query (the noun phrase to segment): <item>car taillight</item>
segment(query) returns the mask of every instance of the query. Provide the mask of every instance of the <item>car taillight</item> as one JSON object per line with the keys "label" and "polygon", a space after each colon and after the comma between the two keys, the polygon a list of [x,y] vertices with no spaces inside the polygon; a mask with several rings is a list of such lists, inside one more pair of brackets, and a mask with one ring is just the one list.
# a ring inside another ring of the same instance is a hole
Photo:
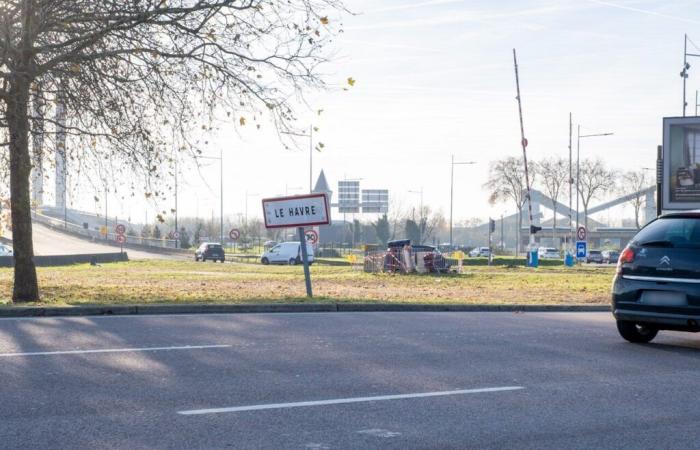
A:
{"label": "car taillight", "polygon": [[635,255],[633,249],[626,247],[620,255],[617,266],[617,272],[619,275],[622,271],[622,265],[626,263],[633,263]]}

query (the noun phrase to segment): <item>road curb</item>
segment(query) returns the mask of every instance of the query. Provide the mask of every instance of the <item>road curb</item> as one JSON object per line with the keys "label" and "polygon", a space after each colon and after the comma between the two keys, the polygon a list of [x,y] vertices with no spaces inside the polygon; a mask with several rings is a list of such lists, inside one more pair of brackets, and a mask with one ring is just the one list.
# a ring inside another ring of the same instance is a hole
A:
{"label": "road curb", "polygon": [[59,317],[82,316],[188,314],[301,313],[340,312],[606,312],[610,311],[610,305],[496,305],[480,304],[470,305],[448,304],[413,304],[391,303],[309,303],[305,304],[262,304],[216,305],[183,304],[171,305],[123,305],[56,307],[10,307],[0,308],[0,317]]}

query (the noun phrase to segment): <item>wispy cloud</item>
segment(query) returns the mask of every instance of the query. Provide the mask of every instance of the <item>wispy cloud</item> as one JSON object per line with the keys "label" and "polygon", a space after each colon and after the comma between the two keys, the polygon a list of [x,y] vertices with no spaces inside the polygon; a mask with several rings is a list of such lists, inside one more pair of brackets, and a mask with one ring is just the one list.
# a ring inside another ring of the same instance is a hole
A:
{"label": "wispy cloud", "polygon": [[367,11],[365,13],[379,13],[390,12],[403,11],[417,9],[425,7],[436,6],[447,4],[465,3],[465,0],[430,0],[423,2],[405,5],[394,6],[375,9]]}
{"label": "wispy cloud", "polygon": [[630,11],[642,14],[659,17],[661,18],[678,21],[695,24],[700,24],[700,21],[678,16],[675,16],[657,12],[624,5],[617,4],[599,0],[587,0],[588,2],[608,7],[613,8]]}
{"label": "wispy cloud", "polygon": [[500,13],[485,13],[481,11],[467,10],[453,11],[430,17],[402,20],[400,19],[347,27],[346,30],[361,30],[384,29],[411,28],[421,28],[469,22],[482,23],[491,23],[492,21],[513,18],[550,15],[573,10],[580,9],[580,6],[574,5],[563,5],[555,4],[546,6],[506,12]]}

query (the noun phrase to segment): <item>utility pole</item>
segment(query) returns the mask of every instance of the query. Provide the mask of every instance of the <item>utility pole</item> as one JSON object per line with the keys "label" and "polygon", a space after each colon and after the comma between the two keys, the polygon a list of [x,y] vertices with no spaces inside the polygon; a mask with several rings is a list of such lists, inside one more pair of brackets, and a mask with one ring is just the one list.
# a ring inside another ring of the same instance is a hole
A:
{"label": "utility pole", "polygon": [[309,132],[309,193],[311,194],[313,191],[313,125],[310,125]]}
{"label": "utility pole", "polygon": [[220,154],[219,158],[220,162],[220,242],[223,247],[224,242],[223,211],[223,149],[220,145]]}
{"label": "utility pole", "polygon": [[454,165],[471,165],[476,163],[472,161],[466,162],[454,162],[454,153],[451,157],[451,166],[450,189],[450,213],[449,236],[449,242],[451,249],[453,245],[453,205],[454,183]]}
{"label": "utility pole", "polygon": [[524,128],[521,97],[519,83],[518,65],[517,64],[516,50],[513,48],[514,66],[515,70],[516,84],[518,106],[521,134],[521,142],[523,153],[528,205],[530,230],[529,237],[529,245],[530,249],[534,246],[535,240],[533,224],[533,219],[530,182],[529,175],[526,149],[528,142],[525,137]]}
{"label": "utility pole", "polygon": [[[690,69],[690,65],[687,61],[688,56],[696,57],[700,57],[700,54],[692,53],[687,53],[687,44],[689,40],[687,34],[684,34],[684,58],[682,72],[681,70],[680,75],[683,80],[683,117],[687,116],[686,115],[687,102],[686,99],[686,84],[688,77],[688,70]],[[696,116],[697,114],[697,93],[696,91]],[[696,49],[697,47],[691,40],[691,42]]]}
{"label": "utility pole", "polygon": [[[174,216],[175,224],[175,231],[179,236],[178,219],[178,171],[177,158],[175,161],[175,178],[174,182],[175,194],[175,218]],[[179,248],[179,244],[180,240],[176,238],[175,248]]]}

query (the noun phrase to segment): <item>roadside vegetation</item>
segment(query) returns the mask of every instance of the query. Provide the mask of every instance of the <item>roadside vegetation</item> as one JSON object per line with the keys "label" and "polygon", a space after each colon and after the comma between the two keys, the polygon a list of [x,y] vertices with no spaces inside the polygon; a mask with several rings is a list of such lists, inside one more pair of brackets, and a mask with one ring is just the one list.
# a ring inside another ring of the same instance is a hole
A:
{"label": "roadside vegetation", "polygon": [[[314,300],[306,300],[302,269],[298,266],[264,266],[257,264],[196,263],[188,261],[131,261],[94,266],[86,264],[70,266],[38,268],[38,274],[42,288],[42,300],[32,305],[125,304],[170,303],[233,303],[354,302],[474,304],[603,304],[608,302],[610,285],[614,269],[609,267],[581,267],[574,269],[562,267],[542,267],[534,269],[518,266],[466,266],[463,274],[431,275],[370,274],[350,266],[334,266],[314,265],[311,269],[315,296]],[[12,269],[0,269],[0,303],[10,307],[12,294]]]}

